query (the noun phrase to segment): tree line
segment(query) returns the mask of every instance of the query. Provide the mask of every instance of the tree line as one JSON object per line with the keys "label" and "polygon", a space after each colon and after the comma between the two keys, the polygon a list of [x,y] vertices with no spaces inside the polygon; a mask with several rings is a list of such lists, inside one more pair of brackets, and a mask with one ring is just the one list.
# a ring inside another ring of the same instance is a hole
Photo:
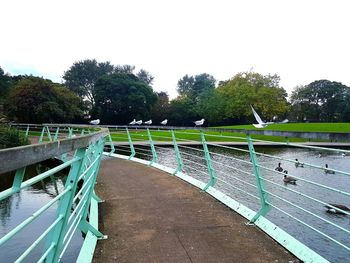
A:
{"label": "tree line", "polygon": [[303,122],[301,121],[348,122],[350,117],[350,88],[341,83],[327,80],[318,80],[304,86],[298,86],[292,92],[290,99],[285,89],[280,84],[280,77],[276,75],[265,75],[254,72],[245,72],[239,73],[227,80],[219,81],[209,74],[205,73],[193,76],[185,75],[177,83],[178,96],[170,101],[167,92],[155,92],[152,87],[154,77],[144,69],[135,73],[135,67],[130,65],[113,65],[109,62],[98,62],[94,59],[75,62],[63,75],[63,83],[55,83],[50,80],[37,77],[24,75],[12,76],[6,73],[0,67],[0,105],[3,105],[3,110],[9,120],[30,123],[57,122],[73,123],[86,123],[90,119],[100,119],[102,124],[128,124],[132,119],[153,120],[154,125],[165,119],[169,120],[169,125],[192,126],[194,120],[205,118],[208,125],[229,125],[250,123],[254,121],[249,105],[253,105],[265,121],[288,118],[290,121]]}

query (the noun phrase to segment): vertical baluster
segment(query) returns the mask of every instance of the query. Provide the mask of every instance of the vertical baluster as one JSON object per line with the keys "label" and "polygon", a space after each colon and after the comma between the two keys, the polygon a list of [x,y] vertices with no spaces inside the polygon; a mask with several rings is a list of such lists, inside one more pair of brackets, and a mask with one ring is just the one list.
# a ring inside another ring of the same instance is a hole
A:
{"label": "vertical baluster", "polygon": [[26,131],[25,136],[26,140],[27,139],[29,134],[29,128],[30,128],[28,124]]}
{"label": "vertical baluster", "polygon": [[207,164],[207,168],[209,175],[210,179],[206,186],[203,189],[203,191],[206,191],[209,187],[213,187],[215,185],[216,181],[216,173],[212,165],[210,154],[210,152],[209,152],[203,131],[201,131],[200,134],[203,147],[205,155],[206,162]]}
{"label": "vertical baluster", "polygon": [[49,141],[51,142],[52,140],[52,138],[49,127],[47,126],[46,125],[46,129]]}
{"label": "vertical baluster", "polygon": [[45,127],[43,126],[41,134],[39,139],[39,143],[42,143],[43,141],[43,139],[45,131]]}
{"label": "vertical baluster", "polygon": [[13,182],[12,187],[12,191],[15,192],[19,191],[20,189],[21,184],[23,180],[26,168],[27,167],[23,167],[21,168],[16,170],[16,172]]}
{"label": "vertical baluster", "polygon": [[174,130],[171,130],[172,135],[172,139],[174,147],[175,153],[177,164],[177,166],[175,172],[173,173],[174,175],[178,172],[183,170],[183,165],[184,167],[180,152],[179,148],[177,144],[175,135]]}
{"label": "vertical baluster", "polygon": [[134,148],[130,133],[129,132],[128,128],[126,128],[126,130],[128,138],[130,148],[131,152],[130,157],[129,155],[129,159],[130,159],[135,156],[136,153]]}
{"label": "vertical baluster", "polygon": [[258,218],[259,216],[263,216],[267,214],[270,209],[269,200],[268,194],[267,194],[265,190],[265,186],[258,164],[257,156],[256,155],[252,140],[250,136],[251,135],[247,135],[248,146],[251,160],[255,177],[256,179],[256,183],[260,199],[261,207],[259,211],[256,214],[250,221],[250,223],[254,223]]}
{"label": "vertical baluster", "polygon": [[151,147],[152,155],[152,159],[150,163],[150,165],[154,162],[156,162],[157,164],[158,159],[156,151],[154,145],[151,134],[149,128],[147,128],[147,132],[150,146]]}
{"label": "vertical baluster", "polygon": [[52,140],[57,141],[58,139],[59,133],[59,129],[61,128],[57,127],[54,137],[54,139]]}
{"label": "vertical baluster", "polygon": [[83,169],[82,164],[86,158],[85,153],[85,148],[81,148],[76,151],[75,156],[81,159],[80,160],[72,164],[65,186],[65,189],[70,188],[71,190],[61,198],[57,210],[57,216],[63,216],[62,220],[52,229],[47,239],[45,250],[49,248],[53,243],[56,247],[48,254],[46,258],[46,262],[58,262],[58,259],[63,246],[63,239],[67,229],[67,224],[69,216],[71,213],[71,209],[74,196],[76,192],[78,179],[82,169]]}
{"label": "vertical baluster", "polygon": [[115,148],[110,132],[108,128],[108,133],[109,131],[108,136],[108,140],[110,143],[111,150],[109,154],[109,155],[113,154],[115,152]]}

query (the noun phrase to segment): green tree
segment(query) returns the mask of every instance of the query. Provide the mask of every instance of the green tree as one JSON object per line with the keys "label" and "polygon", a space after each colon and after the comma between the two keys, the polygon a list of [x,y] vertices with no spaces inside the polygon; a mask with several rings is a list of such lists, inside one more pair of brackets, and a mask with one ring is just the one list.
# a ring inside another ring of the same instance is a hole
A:
{"label": "green tree", "polygon": [[169,116],[169,120],[168,124],[171,125],[187,126],[191,126],[193,125],[193,121],[197,120],[198,116],[197,112],[196,114],[195,106],[192,100],[185,96],[180,96],[170,102]]}
{"label": "green tree", "polygon": [[223,113],[224,119],[239,123],[244,123],[248,121],[255,121],[250,108],[250,105],[254,105],[255,109],[259,111],[265,120],[272,120],[276,116],[281,118],[285,116],[288,110],[288,104],[286,99],[287,95],[286,91],[281,87],[279,85],[280,76],[274,75],[262,75],[258,73],[250,72],[237,73],[230,81],[222,82],[222,85],[217,88],[217,92],[220,93],[221,103],[224,104],[224,108]]}
{"label": "green tree", "polygon": [[216,81],[214,77],[208,74],[205,73],[194,76],[190,76],[186,75],[178,81],[177,86],[177,90],[181,97],[182,96],[186,96],[190,99],[194,101],[196,101],[201,93],[205,92],[209,90],[213,90],[215,87],[215,83]]}
{"label": "green tree", "polygon": [[150,73],[143,69],[141,69],[136,75],[140,80],[145,82],[146,84],[151,85],[152,85],[154,78]]}
{"label": "green tree", "polygon": [[152,108],[151,113],[151,117],[153,121],[154,124],[158,124],[165,119],[168,119],[169,117],[169,111],[170,107],[169,98],[168,94],[165,92],[158,92],[156,93],[157,97],[157,100],[153,107]]}
{"label": "green tree", "polygon": [[4,71],[0,66],[0,103],[4,101],[5,101],[5,99],[11,86],[13,85],[13,81],[11,77],[7,73],[6,75]]}
{"label": "green tree", "polygon": [[6,102],[5,108],[9,117],[19,122],[35,123],[52,122],[70,122],[81,117],[82,111],[79,97],[64,86],[42,78],[31,76],[18,82],[14,88],[10,92]]}
{"label": "green tree", "polygon": [[94,108],[93,113],[105,123],[112,124],[125,124],[136,118],[145,120],[151,117],[150,112],[157,99],[157,97],[152,88],[133,74],[121,73],[115,73],[110,75],[106,75],[102,77],[97,81],[95,86],[96,94],[96,104]]}
{"label": "green tree", "polygon": [[[116,68],[108,62],[98,62],[94,59],[88,59],[86,60],[74,62],[70,69],[64,72],[63,78],[67,87],[89,102],[90,108],[92,108],[95,103],[95,84],[100,77],[105,75],[115,73]],[[129,70],[129,68],[123,68],[121,67],[117,70]]]}
{"label": "green tree", "polygon": [[350,88],[341,83],[327,80],[317,80],[305,86],[299,86],[295,88],[291,95],[292,111],[294,119],[298,120],[319,121],[341,121],[348,120],[347,115],[350,111],[348,102],[350,101]]}

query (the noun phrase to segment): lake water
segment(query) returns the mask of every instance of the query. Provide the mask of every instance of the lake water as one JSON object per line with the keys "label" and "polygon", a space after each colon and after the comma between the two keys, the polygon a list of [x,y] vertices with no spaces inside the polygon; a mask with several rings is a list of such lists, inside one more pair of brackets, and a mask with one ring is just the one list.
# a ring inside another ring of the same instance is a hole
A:
{"label": "lake water", "polygon": [[[55,197],[57,193],[62,191],[65,179],[64,174],[56,174],[56,186],[50,178],[49,178],[11,196],[0,202],[0,237],[2,237]],[[0,253],[1,257],[0,262],[12,262],[20,256],[46,229],[54,220],[56,216],[57,202],[47,210],[27,227],[23,229],[4,245],[0,247]],[[61,262],[75,262],[80,250],[83,240],[80,230],[75,232],[70,245],[63,257]],[[12,185],[14,173],[0,175],[0,191],[7,189]],[[37,247],[27,258],[26,262],[36,262],[39,258],[45,246],[45,241],[40,243]],[[26,169],[25,181],[37,174],[37,166],[31,166]],[[46,169],[52,165],[50,162],[46,162],[41,165],[40,169]]]}
{"label": "lake water", "polygon": [[[258,197],[251,165],[239,160],[250,161],[249,155],[238,151],[214,147],[210,147],[214,167],[217,173],[218,180],[215,187],[255,211],[259,210],[259,201],[252,196]],[[316,215],[326,219],[350,231],[350,217],[326,213],[325,207],[321,204],[304,197],[299,194],[289,191],[285,187],[311,196],[327,203],[340,203],[350,206],[350,198],[299,180],[296,185],[285,185],[282,180],[283,176],[261,168],[262,176],[273,183],[266,182],[266,189],[273,194],[282,197]],[[0,237],[8,232],[58,194],[52,181],[48,178],[43,182],[37,184],[0,202]],[[277,210],[273,208],[268,214],[267,218],[327,259],[333,262],[350,262],[350,252]],[[338,153],[331,153],[321,152],[304,149],[297,149],[273,147],[257,147],[256,151],[289,159],[298,158],[300,162],[305,162],[322,166],[326,163],[332,168],[345,171],[350,171],[350,156],[343,157]],[[1,262],[11,262],[19,256],[54,220],[57,206],[53,206],[37,219],[31,223],[29,228],[23,230],[13,239],[0,248]],[[290,175],[295,176],[342,190],[350,192],[350,176],[338,174],[325,174],[323,170],[308,167],[302,168],[296,168],[294,164],[282,160],[282,167],[287,170]],[[344,244],[350,245],[350,235],[332,226],[297,208],[270,195],[270,200],[272,204],[296,217]],[[208,177],[203,153],[196,148],[192,149],[180,147],[185,166],[184,171],[200,181],[208,182]],[[75,262],[79,252],[83,239],[80,231],[76,231],[69,247],[66,252],[62,262]],[[173,147],[157,147],[159,163],[175,169],[176,163]],[[261,156],[257,158],[260,165],[274,169],[279,161],[268,157]],[[11,187],[13,175],[1,175],[0,191]],[[28,258],[28,262],[36,261],[45,244],[41,244]],[[58,193],[63,190],[64,177],[58,175],[56,179]],[[27,171],[27,179],[36,174],[36,167],[29,167]],[[139,158],[150,159],[150,155],[138,155]],[[147,148],[141,148],[141,152],[150,154]],[[246,194],[237,189],[244,190],[253,196]],[[240,181],[244,181],[252,185],[246,184]]]}

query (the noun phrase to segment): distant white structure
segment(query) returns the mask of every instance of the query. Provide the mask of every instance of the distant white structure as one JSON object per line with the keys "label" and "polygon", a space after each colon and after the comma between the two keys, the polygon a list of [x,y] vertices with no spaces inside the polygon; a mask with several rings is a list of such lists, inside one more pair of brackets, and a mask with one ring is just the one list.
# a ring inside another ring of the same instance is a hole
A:
{"label": "distant white structure", "polygon": [[95,119],[97,120],[91,120],[89,123],[93,125],[98,125],[100,123],[100,119]]}
{"label": "distant white structure", "polygon": [[128,124],[132,125],[135,125],[136,124],[136,120],[134,119],[133,121]]}
{"label": "distant white structure", "polygon": [[163,125],[167,125],[168,120],[166,119],[164,120],[159,124]]}
{"label": "distant white structure", "polygon": [[202,119],[194,122],[195,124],[195,126],[202,126],[204,123],[205,119]]}
{"label": "distant white structure", "polygon": [[142,124],[142,120],[138,120],[140,121],[136,121],[135,124],[141,125]]}
{"label": "distant white structure", "polygon": [[151,120],[144,122],[146,125],[151,125],[152,124],[152,120]]}

